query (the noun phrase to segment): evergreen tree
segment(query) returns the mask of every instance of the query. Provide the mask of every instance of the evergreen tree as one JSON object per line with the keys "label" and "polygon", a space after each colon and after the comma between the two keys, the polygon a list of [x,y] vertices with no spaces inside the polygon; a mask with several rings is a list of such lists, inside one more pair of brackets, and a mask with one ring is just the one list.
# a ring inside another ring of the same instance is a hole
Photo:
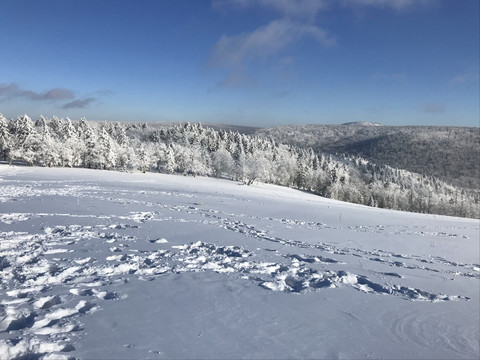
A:
{"label": "evergreen tree", "polygon": [[37,134],[34,129],[34,124],[30,117],[24,115],[17,118],[12,124],[11,132],[12,136],[11,161],[15,159],[23,160],[30,165],[33,165],[35,157],[35,152],[39,146],[39,142],[37,136]]}
{"label": "evergreen tree", "polygon": [[177,165],[175,159],[175,154],[171,144],[170,144],[165,151],[165,163],[164,168],[166,172],[171,173],[175,172],[177,168]]}
{"label": "evergreen tree", "polygon": [[9,125],[7,120],[0,112],[0,159],[5,160],[7,160],[11,149],[11,140],[12,142],[11,135],[9,129]]}
{"label": "evergreen tree", "polygon": [[39,138],[40,138],[41,145],[38,149],[36,156],[36,159],[39,164],[44,165],[49,167],[56,166],[59,161],[59,157],[57,144],[55,140],[51,135],[50,128],[45,117],[40,116],[35,125],[38,129]]}
{"label": "evergreen tree", "polygon": [[84,167],[92,168],[97,168],[99,164],[99,156],[97,146],[97,135],[93,128],[89,124],[84,118],[82,118],[79,125],[79,130],[84,149],[82,156],[82,162]]}
{"label": "evergreen tree", "polygon": [[114,145],[113,141],[104,126],[102,126],[100,132],[98,139],[98,157],[100,164],[100,169],[114,169],[116,165],[116,157]]}
{"label": "evergreen tree", "polygon": [[232,157],[234,162],[233,167],[233,171],[234,179],[240,181],[244,181],[245,176],[246,160],[246,156],[245,154],[243,145],[238,145],[240,146],[237,146],[234,153]]}

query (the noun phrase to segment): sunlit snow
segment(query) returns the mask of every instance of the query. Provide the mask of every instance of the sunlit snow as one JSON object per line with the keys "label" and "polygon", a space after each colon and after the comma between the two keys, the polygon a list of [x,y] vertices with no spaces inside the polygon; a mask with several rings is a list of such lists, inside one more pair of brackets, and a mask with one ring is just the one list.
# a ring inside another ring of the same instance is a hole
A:
{"label": "sunlit snow", "polygon": [[0,164],[0,359],[30,358],[127,359],[152,358],[342,358],[346,359],[373,358],[479,358],[479,304],[479,220],[398,212],[344,203],[286,188],[263,184],[248,186],[235,182],[208,178],[157,174],[133,174],[80,169],[13,167]]}

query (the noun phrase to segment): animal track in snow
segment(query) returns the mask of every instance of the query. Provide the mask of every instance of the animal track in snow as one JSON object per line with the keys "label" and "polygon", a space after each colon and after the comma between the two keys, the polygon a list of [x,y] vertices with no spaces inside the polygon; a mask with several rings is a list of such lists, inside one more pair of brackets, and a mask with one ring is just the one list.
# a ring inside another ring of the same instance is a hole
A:
{"label": "animal track in snow", "polygon": [[[323,262],[318,258],[306,256],[292,255],[285,257],[291,259],[290,264],[257,262],[248,259],[255,254],[240,247],[218,247],[213,244],[207,244],[200,242],[195,243],[176,247],[181,250],[180,256],[177,260],[185,264],[185,267],[179,267],[175,271],[203,271],[208,270],[223,273],[237,273],[242,274],[248,278],[258,282],[260,286],[271,290],[278,291],[299,293],[324,288],[333,288],[341,286],[349,286],[364,292],[389,295],[400,296],[408,300],[429,301],[433,302],[464,299],[468,301],[466,297],[432,293],[419,289],[398,285],[384,285],[371,281],[365,276],[353,274],[343,271],[326,271],[322,272],[301,265],[300,263]],[[265,279],[257,275],[270,275]],[[248,276],[253,273],[256,276]]]}

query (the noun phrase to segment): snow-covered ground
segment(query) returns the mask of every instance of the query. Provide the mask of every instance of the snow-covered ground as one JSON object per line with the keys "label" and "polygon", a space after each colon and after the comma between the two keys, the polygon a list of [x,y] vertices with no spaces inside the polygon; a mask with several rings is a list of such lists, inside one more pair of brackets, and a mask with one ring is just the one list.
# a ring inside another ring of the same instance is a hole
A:
{"label": "snow-covered ground", "polygon": [[0,166],[0,358],[54,358],[58,356],[86,359],[194,358],[396,358],[479,358],[479,295],[480,273],[478,220],[396,212],[333,201],[299,191],[263,184],[248,187],[230,181],[157,174],[132,174],[80,169],[48,169]]}

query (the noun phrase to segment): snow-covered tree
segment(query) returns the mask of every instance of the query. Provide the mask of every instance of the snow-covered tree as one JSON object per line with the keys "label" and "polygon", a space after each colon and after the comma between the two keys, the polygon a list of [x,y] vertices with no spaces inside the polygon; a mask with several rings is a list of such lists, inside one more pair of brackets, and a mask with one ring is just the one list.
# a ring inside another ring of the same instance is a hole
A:
{"label": "snow-covered tree", "polygon": [[12,142],[11,135],[9,129],[9,125],[7,120],[0,112],[0,159],[5,160],[7,160],[9,153],[11,149],[11,140]]}
{"label": "snow-covered tree", "polygon": [[246,157],[246,161],[245,182],[247,185],[251,185],[256,181],[264,181],[270,177],[270,172],[272,167],[270,162],[259,152],[254,155],[248,154]]}
{"label": "snow-covered tree", "polygon": [[168,146],[165,151],[164,164],[164,168],[167,173],[172,173],[176,171],[177,167],[177,165],[175,159],[175,154],[174,149],[173,149],[171,144]]}
{"label": "snow-covered tree", "polygon": [[246,163],[246,157],[244,149],[243,143],[236,147],[235,151],[232,156],[234,162],[233,166],[233,171],[234,179],[237,180],[244,181],[245,177]]}
{"label": "snow-covered tree", "polygon": [[98,149],[97,144],[97,135],[92,126],[83,118],[80,121],[78,128],[83,146],[82,157],[82,162],[84,167],[92,168],[96,168],[100,162]]}
{"label": "snow-covered tree", "polygon": [[97,140],[98,158],[100,165],[100,169],[114,169],[116,165],[116,156],[114,143],[104,126],[102,126]]}
{"label": "snow-covered tree", "polygon": [[143,172],[146,172],[150,167],[152,162],[151,155],[149,148],[144,145],[145,144],[140,144],[139,149],[138,147],[137,157],[139,169]]}
{"label": "snow-covered tree", "polygon": [[37,134],[34,128],[34,123],[28,115],[24,115],[17,118],[12,124],[11,132],[12,134],[12,145],[10,155],[11,161],[16,159],[23,160],[32,166],[35,159],[35,152],[39,145],[39,139],[37,138]]}
{"label": "snow-covered tree", "polygon": [[231,176],[234,172],[235,164],[229,152],[225,148],[221,147],[217,151],[213,152],[212,161],[213,172],[216,177],[219,177],[225,174]]}
{"label": "snow-covered tree", "polygon": [[190,175],[224,176],[249,184],[260,181],[299,188],[330,198],[385,208],[461,216],[479,217],[480,192],[456,188],[435,178],[384,165],[379,165],[355,156],[331,156],[313,149],[281,144],[272,138],[249,136],[230,131],[219,131],[196,124],[158,125],[109,123],[99,124],[82,118],[79,122],[54,117],[50,121],[41,116],[34,125],[30,118],[26,115],[9,122],[0,114],[0,159],[22,160],[32,165],[53,166],[78,166],[129,171],[157,171]]}
{"label": "snow-covered tree", "polygon": [[50,128],[45,117],[41,116],[36,120],[35,126],[37,129],[38,137],[42,145],[38,147],[36,154],[36,160],[39,164],[50,167],[59,165],[59,157],[57,141],[52,137]]}

